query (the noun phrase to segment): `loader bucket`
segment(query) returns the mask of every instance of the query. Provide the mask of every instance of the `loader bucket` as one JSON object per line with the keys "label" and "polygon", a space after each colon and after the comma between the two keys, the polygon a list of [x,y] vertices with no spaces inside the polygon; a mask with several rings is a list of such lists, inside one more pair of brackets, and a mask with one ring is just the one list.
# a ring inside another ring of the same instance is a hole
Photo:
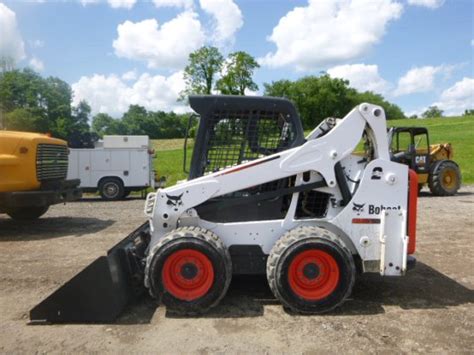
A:
{"label": "loader bucket", "polygon": [[30,318],[31,324],[72,323],[107,323],[114,322],[126,306],[138,297],[145,289],[143,285],[143,267],[141,262],[143,254],[149,242],[149,225],[145,223],[108,251],[107,256],[99,257],[78,274],[54,292],[30,311]]}

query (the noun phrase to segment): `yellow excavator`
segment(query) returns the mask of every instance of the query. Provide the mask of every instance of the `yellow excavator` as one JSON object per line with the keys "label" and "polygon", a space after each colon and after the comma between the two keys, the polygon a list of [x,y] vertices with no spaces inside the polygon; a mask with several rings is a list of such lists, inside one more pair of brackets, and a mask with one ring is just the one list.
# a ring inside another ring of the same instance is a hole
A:
{"label": "yellow excavator", "polygon": [[420,191],[427,183],[432,194],[436,196],[451,196],[456,194],[461,185],[462,178],[460,168],[458,164],[452,160],[454,155],[452,145],[448,143],[429,145],[429,134],[427,128],[423,127],[392,127],[389,131],[389,138],[392,160],[407,165],[418,174],[418,186]]}
{"label": "yellow excavator", "polygon": [[0,213],[5,213],[15,220],[34,220],[45,214],[51,205],[79,199],[83,195],[78,187],[81,180],[66,180],[68,165],[68,151],[67,142],[59,139],[52,138],[45,134],[7,131],[0,131]]}

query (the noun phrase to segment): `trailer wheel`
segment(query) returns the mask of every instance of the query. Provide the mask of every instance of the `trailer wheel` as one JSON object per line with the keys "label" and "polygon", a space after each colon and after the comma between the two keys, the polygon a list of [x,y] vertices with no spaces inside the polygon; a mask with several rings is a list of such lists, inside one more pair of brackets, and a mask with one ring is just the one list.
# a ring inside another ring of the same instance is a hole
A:
{"label": "trailer wheel", "polygon": [[120,179],[116,178],[105,178],[100,181],[99,187],[99,191],[102,199],[111,201],[114,200],[121,200],[124,196],[124,188],[123,183]]}
{"label": "trailer wheel", "polygon": [[450,160],[442,160],[435,163],[432,168],[429,175],[429,188],[433,195],[438,196],[452,196],[456,194],[459,189],[461,185],[461,173],[458,165],[454,162]]}
{"label": "trailer wheel", "polygon": [[288,232],[280,238],[278,242],[274,245],[267,261],[267,277],[270,287],[276,298],[280,300],[283,305],[298,313],[315,314],[327,312],[341,304],[351,293],[355,280],[356,268],[352,254],[334,234],[322,228],[306,226],[297,228]]}
{"label": "trailer wheel", "polygon": [[151,295],[166,306],[171,312],[184,315],[194,315],[203,313],[218,304],[225,294],[231,281],[232,271],[231,259],[228,251],[222,242],[214,233],[198,227],[182,227],[171,232],[162,238],[152,250],[148,256],[145,274],[145,283],[149,289]]}
{"label": "trailer wheel", "polygon": [[20,221],[29,221],[34,220],[39,218],[47,212],[50,206],[30,206],[28,207],[21,207],[11,208],[7,211],[7,215],[9,215],[12,219]]}

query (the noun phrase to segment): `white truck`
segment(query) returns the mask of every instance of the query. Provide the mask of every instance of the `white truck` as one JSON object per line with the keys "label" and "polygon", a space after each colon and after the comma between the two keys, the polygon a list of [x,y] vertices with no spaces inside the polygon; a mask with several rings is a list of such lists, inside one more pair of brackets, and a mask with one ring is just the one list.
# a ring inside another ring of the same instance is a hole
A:
{"label": "white truck", "polygon": [[94,192],[98,191],[104,200],[118,200],[127,196],[133,191],[140,191],[149,188],[155,189],[155,172],[153,168],[153,161],[154,151],[150,145],[149,136],[104,136],[102,141],[97,142],[94,148],[88,149],[70,149],[67,179],[81,179],[80,186],[84,192]]}

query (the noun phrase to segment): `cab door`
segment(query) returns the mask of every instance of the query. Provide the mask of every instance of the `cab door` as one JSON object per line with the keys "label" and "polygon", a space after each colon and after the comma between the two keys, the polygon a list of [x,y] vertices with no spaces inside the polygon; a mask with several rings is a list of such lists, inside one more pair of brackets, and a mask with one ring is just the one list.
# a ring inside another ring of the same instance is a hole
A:
{"label": "cab door", "polygon": [[414,170],[419,174],[425,174],[429,173],[430,162],[430,158],[429,139],[427,132],[421,132],[413,134],[414,152]]}

